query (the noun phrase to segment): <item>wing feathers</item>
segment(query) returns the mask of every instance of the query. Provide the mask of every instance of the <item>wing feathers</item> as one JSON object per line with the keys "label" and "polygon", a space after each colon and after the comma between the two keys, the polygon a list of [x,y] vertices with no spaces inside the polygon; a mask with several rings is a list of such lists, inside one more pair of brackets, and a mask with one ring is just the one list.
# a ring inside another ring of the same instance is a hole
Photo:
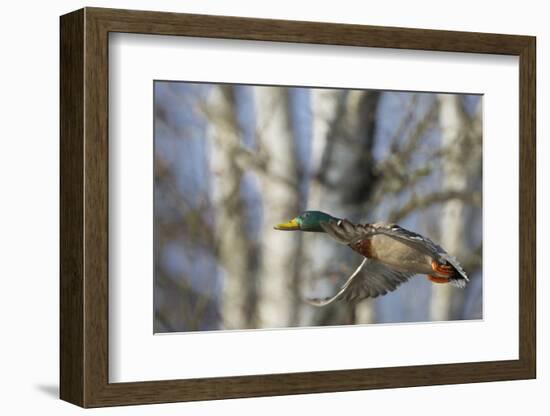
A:
{"label": "wing feathers", "polygon": [[395,290],[401,284],[409,279],[414,274],[408,273],[403,273],[392,270],[381,263],[375,260],[365,258],[358,268],[354,272],[334,296],[325,298],[309,298],[305,301],[315,306],[325,306],[337,300],[344,299],[349,302],[358,301],[367,298],[374,298]]}
{"label": "wing feathers", "polygon": [[353,225],[352,223],[345,219],[343,220],[334,221],[328,222],[322,222],[320,225],[323,230],[330,236],[337,241],[343,244],[349,244],[362,235],[359,231],[358,226]]}
{"label": "wing feathers", "polygon": [[335,295],[331,297],[321,298],[306,298],[305,300],[309,303],[315,306],[325,306],[340,298],[344,294],[351,283],[367,262],[368,258],[364,258],[362,262],[358,267],[346,281],[344,285],[341,288]]}

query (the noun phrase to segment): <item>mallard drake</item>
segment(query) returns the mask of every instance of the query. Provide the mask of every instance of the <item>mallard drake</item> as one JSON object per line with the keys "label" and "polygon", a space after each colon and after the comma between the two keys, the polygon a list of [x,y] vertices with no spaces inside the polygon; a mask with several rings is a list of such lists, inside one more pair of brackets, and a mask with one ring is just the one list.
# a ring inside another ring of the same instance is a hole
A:
{"label": "mallard drake", "polygon": [[[326,298],[310,298],[305,300],[317,306],[324,306],[341,299],[351,302],[371,297],[373,298],[395,290],[399,285],[417,274],[425,275],[431,282],[441,284],[451,284],[460,288],[465,287],[469,279],[457,260],[428,238],[391,223],[354,224],[347,220],[334,217],[321,211],[305,211],[294,219],[273,227],[277,230],[288,231],[321,232],[327,234],[338,242],[346,245],[364,257],[363,261],[334,296]],[[358,277],[363,268],[363,273]]]}

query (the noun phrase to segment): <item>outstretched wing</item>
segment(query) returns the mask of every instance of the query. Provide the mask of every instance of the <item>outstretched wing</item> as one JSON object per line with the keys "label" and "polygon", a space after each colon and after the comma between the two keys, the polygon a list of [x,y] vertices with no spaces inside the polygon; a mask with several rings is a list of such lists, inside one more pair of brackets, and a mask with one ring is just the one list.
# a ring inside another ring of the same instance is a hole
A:
{"label": "outstretched wing", "polygon": [[395,290],[400,284],[406,281],[415,274],[398,272],[387,267],[381,263],[375,260],[365,258],[360,265],[346,281],[337,293],[331,297],[321,298],[309,298],[305,301],[315,306],[325,306],[337,300],[343,299],[349,302],[355,302],[367,298],[374,298]]}
{"label": "outstretched wing", "polygon": [[414,232],[405,229],[396,224],[379,223],[371,224],[360,224],[356,225],[344,219],[344,220],[325,222],[321,224],[322,229],[333,238],[341,243],[350,245],[359,240],[379,234],[382,234],[399,241],[420,252],[430,256],[436,260],[443,263],[448,263],[455,269],[457,274],[450,279],[452,284],[459,287],[464,287],[469,280],[466,274],[456,258],[447,253],[442,247],[436,244],[428,238]]}

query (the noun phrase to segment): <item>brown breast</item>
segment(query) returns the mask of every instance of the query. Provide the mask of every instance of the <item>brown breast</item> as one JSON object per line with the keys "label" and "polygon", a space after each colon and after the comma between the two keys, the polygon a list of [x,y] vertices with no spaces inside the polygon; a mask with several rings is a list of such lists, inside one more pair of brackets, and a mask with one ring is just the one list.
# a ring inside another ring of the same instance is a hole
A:
{"label": "brown breast", "polygon": [[371,258],[375,258],[374,255],[372,248],[371,239],[369,238],[365,238],[354,242],[349,245],[353,250],[366,257]]}

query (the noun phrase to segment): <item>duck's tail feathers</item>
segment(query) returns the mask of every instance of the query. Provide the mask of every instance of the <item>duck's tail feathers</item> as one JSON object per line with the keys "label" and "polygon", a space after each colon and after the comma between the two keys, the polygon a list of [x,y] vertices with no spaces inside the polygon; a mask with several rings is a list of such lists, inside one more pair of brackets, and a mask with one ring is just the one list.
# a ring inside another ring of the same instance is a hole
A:
{"label": "duck's tail feathers", "polygon": [[447,254],[445,257],[445,259],[452,268],[453,272],[449,278],[449,283],[459,288],[464,288],[469,281],[469,279],[465,272],[462,268],[458,262],[454,257]]}

